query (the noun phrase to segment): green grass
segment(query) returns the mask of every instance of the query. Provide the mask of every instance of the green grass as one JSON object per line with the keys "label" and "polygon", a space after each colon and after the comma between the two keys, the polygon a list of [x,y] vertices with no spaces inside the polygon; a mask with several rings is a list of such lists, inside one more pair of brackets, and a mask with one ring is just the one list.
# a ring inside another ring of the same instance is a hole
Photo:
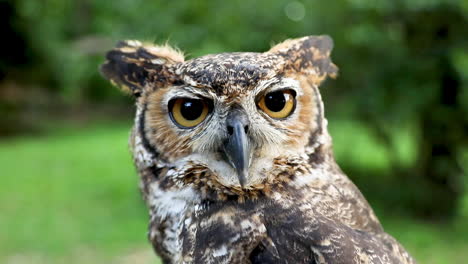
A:
{"label": "green grass", "polygon": [[[0,166],[1,170],[0,199],[0,263],[159,263],[146,240],[147,215],[137,187],[137,177],[133,167],[127,145],[130,124],[113,124],[80,128],[67,127],[43,136],[15,138],[0,142]],[[463,263],[468,257],[468,229],[462,220],[451,226],[437,225],[392,215],[391,210],[380,208],[375,208],[388,232],[397,237],[421,263]],[[341,159],[373,160],[371,166],[385,167],[385,156],[360,127],[348,122],[339,122],[332,125],[335,136],[336,152]],[[345,134],[361,135],[351,143],[346,140]]]}
{"label": "green grass", "polygon": [[[390,153],[387,148],[378,141],[363,124],[352,120],[332,120],[329,125],[329,130],[333,137],[334,151],[336,157],[338,161],[344,161],[349,164],[353,164],[353,166],[366,168],[370,170],[389,170],[392,165],[389,158]],[[414,139],[410,129],[403,129],[396,131],[396,137],[394,149],[398,159],[395,161],[402,166],[407,166],[414,162],[416,158]]]}
{"label": "green grass", "polygon": [[131,255],[143,248],[150,250],[146,242],[147,215],[137,187],[137,177],[132,164],[127,146],[127,141],[130,124],[107,127],[93,127],[89,129],[71,130],[62,130],[54,134],[37,138],[22,138],[0,143],[0,158],[2,181],[0,188],[0,263],[13,263],[17,259],[34,259],[46,263],[62,263],[65,258],[67,263],[84,263],[81,257],[95,259],[95,264],[111,260],[115,262],[115,257]]}
{"label": "green grass", "polygon": [[456,223],[451,225],[430,223],[424,221],[392,216],[388,209],[387,212],[379,214],[382,223],[386,231],[396,238],[415,258],[419,263],[430,264],[439,264],[466,263],[468,256],[468,228],[466,225],[466,220],[459,219]]}

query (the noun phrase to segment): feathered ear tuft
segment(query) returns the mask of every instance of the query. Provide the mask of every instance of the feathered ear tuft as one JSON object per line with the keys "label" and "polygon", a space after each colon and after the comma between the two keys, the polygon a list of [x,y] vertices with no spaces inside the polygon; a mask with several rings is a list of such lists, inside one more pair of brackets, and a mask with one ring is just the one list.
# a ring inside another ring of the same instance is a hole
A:
{"label": "feathered ear tuft", "polygon": [[109,51],[106,55],[106,62],[100,66],[100,70],[103,76],[124,91],[131,93],[138,98],[147,84],[151,84],[155,88],[162,87],[170,83],[175,82],[175,76],[171,70],[171,66],[184,61],[184,57],[182,53],[167,45],[159,46],[149,45],[145,45],[138,41],[130,40],[119,42],[113,50]]}
{"label": "feathered ear tuft", "polygon": [[333,47],[333,40],[328,36],[324,35],[322,36],[311,36],[295,39],[287,40],[272,47],[269,52],[274,53],[284,58],[286,62],[284,70],[287,72],[291,72],[309,75],[313,80],[319,84],[328,76],[334,78],[337,76],[338,70],[337,66],[331,61],[330,54]]}

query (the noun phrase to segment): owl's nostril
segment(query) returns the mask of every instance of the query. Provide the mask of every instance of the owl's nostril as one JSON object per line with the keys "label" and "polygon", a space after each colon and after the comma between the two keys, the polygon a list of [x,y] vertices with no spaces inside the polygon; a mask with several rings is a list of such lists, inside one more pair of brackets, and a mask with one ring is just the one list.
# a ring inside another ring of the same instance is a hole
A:
{"label": "owl's nostril", "polygon": [[[227,130],[229,135],[233,135],[234,131],[233,127],[231,126],[227,126]],[[247,125],[245,126],[244,127],[244,131],[247,135],[249,128],[249,126]]]}
{"label": "owl's nostril", "polygon": [[233,127],[231,126],[227,126],[228,133],[229,135],[233,135]]}
{"label": "owl's nostril", "polygon": [[250,123],[247,115],[244,109],[239,106],[235,106],[237,107],[232,108],[229,113],[226,119],[226,126],[229,136],[243,132],[246,134],[249,128]]}

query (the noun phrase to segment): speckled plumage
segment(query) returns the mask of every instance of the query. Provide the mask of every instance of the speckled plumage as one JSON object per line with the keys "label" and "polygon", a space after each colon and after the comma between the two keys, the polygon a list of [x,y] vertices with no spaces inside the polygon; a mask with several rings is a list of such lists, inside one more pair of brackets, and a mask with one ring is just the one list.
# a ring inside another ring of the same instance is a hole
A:
{"label": "speckled plumage", "polygon": [[[108,53],[106,63],[100,68],[104,76],[123,89],[135,95],[137,108],[134,127],[130,139],[135,164],[141,179],[141,189],[150,213],[149,238],[164,263],[415,263],[398,242],[384,231],[366,200],[355,186],[339,168],[334,159],[322,102],[318,87],[327,76],[336,76],[337,69],[330,59],[332,40],[326,36],[312,36],[283,42],[264,53],[225,53],[205,56],[186,61],[179,52],[167,46],[153,46],[134,41],[120,42],[116,48]],[[250,123],[247,135],[252,149],[246,182],[242,187],[236,177],[236,171],[223,159],[222,144],[229,135],[225,125],[229,112],[243,110]],[[197,126],[189,129],[182,129],[174,125],[168,114],[168,100],[178,97],[204,97],[213,101],[213,109],[209,116]],[[286,88],[293,90],[296,95],[296,105],[293,113],[285,119],[273,119],[258,109],[256,99],[264,93]]]}

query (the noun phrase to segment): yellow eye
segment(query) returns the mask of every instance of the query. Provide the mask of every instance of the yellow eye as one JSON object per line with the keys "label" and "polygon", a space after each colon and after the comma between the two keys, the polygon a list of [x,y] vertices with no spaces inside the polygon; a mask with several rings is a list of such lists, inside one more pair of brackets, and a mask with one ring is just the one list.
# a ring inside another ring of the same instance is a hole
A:
{"label": "yellow eye", "polygon": [[178,98],[170,101],[169,104],[169,111],[173,121],[180,127],[185,128],[190,128],[195,126],[201,123],[207,116],[210,110],[210,104],[204,100],[188,98]]}
{"label": "yellow eye", "polygon": [[258,107],[271,117],[277,119],[282,119],[287,117],[294,111],[295,107],[295,91],[291,90],[279,90],[281,91],[276,91],[268,93],[262,97],[258,103],[257,102]]}

